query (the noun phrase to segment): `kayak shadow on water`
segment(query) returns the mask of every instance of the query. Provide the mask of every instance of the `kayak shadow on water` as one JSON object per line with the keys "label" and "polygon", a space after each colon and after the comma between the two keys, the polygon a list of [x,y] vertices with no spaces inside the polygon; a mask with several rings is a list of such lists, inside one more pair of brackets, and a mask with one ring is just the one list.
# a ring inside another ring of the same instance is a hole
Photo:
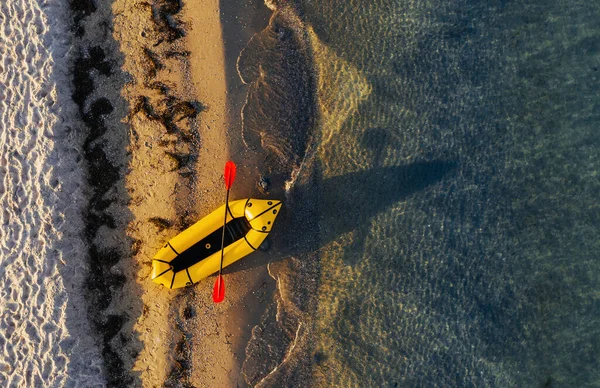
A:
{"label": "kayak shadow on water", "polygon": [[321,246],[328,244],[342,235],[356,230],[358,234],[354,240],[357,244],[363,244],[367,233],[370,233],[370,228],[365,227],[364,223],[369,223],[372,218],[378,214],[386,211],[395,204],[406,199],[415,193],[425,190],[439,181],[451,171],[455,169],[456,163],[445,161],[434,161],[430,162],[418,162],[403,166],[387,167],[342,175],[328,179],[323,182],[323,189],[325,194],[321,197],[321,221],[320,236]]}
{"label": "kayak shadow on water", "polygon": [[273,246],[268,255],[253,255],[230,268],[231,273],[283,260],[291,256],[300,257],[309,252],[313,252],[335,240],[344,234],[357,230],[358,234],[351,249],[362,249],[357,245],[362,245],[368,232],[362,225],[376,215],[384,211],[394,204],[406,199],[415,193],[424,190],[442,180],[444,176],[456,169],[457,162],[452,161],[436,160],[428,162],[416,162],[408,165],[379,168],[345,174],[321,180],[317,179],[314,183],[295,187],[291,204],[284,202],[284,210],[281,215],[282,219],[278,219],[270,237]]}

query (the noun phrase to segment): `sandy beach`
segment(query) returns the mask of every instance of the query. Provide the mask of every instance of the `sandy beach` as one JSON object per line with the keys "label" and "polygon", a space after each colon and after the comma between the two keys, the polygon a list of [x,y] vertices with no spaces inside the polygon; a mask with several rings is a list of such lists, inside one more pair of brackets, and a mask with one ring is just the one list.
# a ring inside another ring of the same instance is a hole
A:
{"label": "sandy beach", "polygon": [[[126,177],[127,191],[131,198],[128,208],[132,215],[126,234],[140,248],[134,252],[133,260],[139,268],[135,281],[139,286],[139,294],[122,295],[122,299],[140,297],[143,304],[140,316],[131,317],[132,330],[139,335],[140,352],[133,365],[137,382],[143,386],[190,384],[194,386],[236,386],[245,384],[240,372],[245,348],[251,329],[262,314],[270,280],[265,266],[243,269],[238,266],[226,271],[227,297],[224,303],[215,306],[211,299],[213,279],[207,279],[187,289],[170,291],[149,281],[150,259],[164,242],[220,205],[224,201],[223,166],[229,158],[238,163],[238,174],[231,198],[253,194],[256,180],[253,162],[238,153],[232,156],[231,147],[239,147],[239,114],[245,93],[235,69],[236,52],[255,31],[258,9],[265,18],[268,14],[264,5],[248,3],[237,9],[235,25],[225,28],[222,24],[223,11],[216,0],[197,4],[190,2],[180,8],[171,2],[158,2],[148,9],[145,2],[116,2],[112,5],[115,24],[114,35],[124,59],[123,68],[133,79],[124,86],[122,94],[131,109],[125,119],[131,128],[128,148],[131,159]],[[236,40],[226,48],[224,34],[228,29]],[[161,24],[164,13],[177,22]],[[192,107],[191,111],[176,111],[179,106]],[[264,263],[265,258],[253,258]],[[120,352],[125,360],[128,354]]]}

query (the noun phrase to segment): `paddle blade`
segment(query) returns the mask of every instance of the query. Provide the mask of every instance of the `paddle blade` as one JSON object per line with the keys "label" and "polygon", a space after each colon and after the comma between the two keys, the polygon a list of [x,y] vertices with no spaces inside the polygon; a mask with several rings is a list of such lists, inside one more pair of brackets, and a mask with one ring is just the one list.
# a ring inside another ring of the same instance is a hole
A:
{"label": "paddle blade", "polygon": [[218,275],[217,279],[214,286],[213,293],[213,300],[215,303],[219,303],[223,301],[224,300],[225,292],[225,286],[224,281],[222,275]]}
{"label": "paddle blade", "polygon": [[229,190],[231,187],[235,178],[236,172],[236,166],[234,162],[230,161],[228,161],[225,166],[224,176],[226,189]]}

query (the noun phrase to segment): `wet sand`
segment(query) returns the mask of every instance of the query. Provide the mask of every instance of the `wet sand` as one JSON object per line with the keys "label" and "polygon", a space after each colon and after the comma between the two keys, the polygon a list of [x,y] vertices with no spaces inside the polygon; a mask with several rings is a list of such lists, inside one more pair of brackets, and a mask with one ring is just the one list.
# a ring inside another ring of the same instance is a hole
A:
{"label": "wet sand", "polygon": [[[183,10],[191,28],[186,45],[191,52],[191,77],[201,101],[206,101],[209,109],[201,116],[200,133],[201,145],[197,174],[203,199],[199,205],[203,216],[223,202],[225,192],[222,179],[223,167],[227,158],[237,163],[237,177],[232,189],[231,198],[257,197],[256,183],[258,177],[257,162],[242,148],[240,114],[247,91],[237,73],[236,64],[239,53],[255,32],[259,31],[268,23],[269,11],[259,0],[241,3],[212,0],[210,4],[204,3],[202,9],[193,6]],[[267,271],[268,253],[258,252],[224,270],[227,294],[225,302],[216,306],[211,299],[214,278],[207,279],[194,286],[194,290],[185,291],[185,298],[188,303],[197,306],[197,316],[190,321],[187,329],[191,339],[191,368],[188,381],[195,386],[245,386],[245,381],[241,373],[241,367],[245,357],[244,351],[253,327],[258,323],[273,289],[273,283]],[[206,7],[217,9],[220,12],[208,12]]]}

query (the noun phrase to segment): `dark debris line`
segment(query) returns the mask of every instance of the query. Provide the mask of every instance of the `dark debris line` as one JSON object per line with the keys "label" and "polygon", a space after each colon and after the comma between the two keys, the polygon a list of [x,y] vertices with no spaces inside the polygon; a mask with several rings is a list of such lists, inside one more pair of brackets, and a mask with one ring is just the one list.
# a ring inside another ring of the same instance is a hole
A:
{"label": "dark debris line", "polygon": [[[124,361],[109,342],[120,332],[128,316],[116,314],[104,314],[113,297],[112,289],[121,288],[126,282],[125,276],[111,272],[111,268],[121,260],[121,254],[116,250],[105,250],[97,246],[94,241],[100,227],[104,225],[114,230],[116,222],[107,210],[111,202],[102,198],[120,180],[120,170],[110,162],[103,145],[93,141],[104,135],[108,129],[103,118],[115,110],[109,99],[102,97],[92,102],[86,112],[85,108],[86,102],[95,89],[94,81],[90,72],[95,70],[102,75],[111,76],[113,72],[112,65],[107,59],[104,50],[99,46],[81,48],[73,63],[73,100],[78,105],[81,118],[85,124],[87,131],[83,149],[88,169],[88,184],[93,190],[89,203],[84,215],[86,225],[84,237],[88,246],[89,270],[85,293],[88,304],[88,316],[94,329],[101,339],[101,351],[105,368],[108,386],[128,386],[134,382],[133,374],[125,368]],[[98,10],[94,0],[71,0],[70,5],[73,17],[72,30],[76,37],[83,37],[85,33],[84,19]]]}
{"label": "dark debris line", "polygon": [[88,131],[83,148],[88,168],[88,182],[93,192],[85,214],[86,227],[84,236],[89,248],[89,271],[86,294],[89,306],[94,306],[98,309],[90,308],[88,314],[94,329],[102,339],[102,354],[107,374],[107,381],[110,386],[121,386],[133,383],[133,377],[125,367],[122,359],[109,343],[120,331],[127,319],[124,315],[112,314],[107,316],[103,313],[109,306],[113,296],[111,288],[124,286],[126,279],[124,275],[112,273],[111,268],[121,260],[121,254],[115,250],[103,250],[94,243],[99,228],[104,225],[112,229],[116,227],[115,219],[106,211],[111,202],[102,198],[115,185],[120,178],[119,168],[112,164],[106,154],[103,145],[93,142],[107,131],[103,117],[113,111],[113,106],[107,98],[102,97],[91,103],[89,110],[84,112],[85,102],[94,89],[94,83],[89,71],[95,69],[107,76],[111,76],[111,65],[105,58],[105,54],[101,47],[91,47],[88,59],[81,52],[75,62],[73,76],[74,89],[73,98],[79,107],[79,111]]}

